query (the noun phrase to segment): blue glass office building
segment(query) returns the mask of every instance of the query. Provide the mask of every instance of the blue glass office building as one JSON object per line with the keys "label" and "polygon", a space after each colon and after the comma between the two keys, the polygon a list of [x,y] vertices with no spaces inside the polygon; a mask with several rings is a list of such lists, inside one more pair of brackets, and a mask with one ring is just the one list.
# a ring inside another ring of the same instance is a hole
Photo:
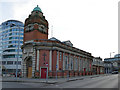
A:
{"label": "blue glass office building", "polygon": [[0,50],[1,48],[0,52],[2,60],[2,63],[3,73],[15,73],[16,71],[17,64],[16,66],[17,62],[18,64],[18,72],[22,71],[21,70],[21,68],[22,54],[21,45],[23,45],[23,38],[24,28],[24,24],[22,22],[15,20],[9,20],[5,22],[3,22],[0,26]]}

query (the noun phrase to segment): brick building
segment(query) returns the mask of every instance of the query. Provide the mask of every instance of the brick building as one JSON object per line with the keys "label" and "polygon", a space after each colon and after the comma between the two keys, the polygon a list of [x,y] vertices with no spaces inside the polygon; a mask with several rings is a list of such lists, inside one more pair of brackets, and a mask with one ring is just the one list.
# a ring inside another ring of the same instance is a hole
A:
{"label": "brick building", "polygon": [[42,78],[51,77],[67,77],[67,76],[71,77],[85,75],[92,75],[92,63],[93,57],[91,54],[91,53],[81,50],[77,48],[73,47],[73,45],[70,41],[66,41],[62,42],[59,40],[53,37],[49,39],[48,38],[48,31],[49,27],[48,26],[48,22],[43,15],[42,11],[38,6],[36,7],[35,7],[29,16],[25,21],[24,36],[24,43],[22,47],[23,53],[22,72],[22,76],[25,77],[31,78],[32,77],[38,77]]}
{"label": "brick building", "polygon": [[103,63],[102,58],[98,57],[94,57],[93,60],[92,64],[93,72],[94,76],[96,74],[104,74],[104,61]]}

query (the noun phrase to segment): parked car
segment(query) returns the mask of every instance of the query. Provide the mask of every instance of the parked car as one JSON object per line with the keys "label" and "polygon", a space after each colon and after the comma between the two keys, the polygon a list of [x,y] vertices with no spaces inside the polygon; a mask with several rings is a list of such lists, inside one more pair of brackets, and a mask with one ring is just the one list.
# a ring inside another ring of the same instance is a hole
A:
{"label": "parked car", "polygon": [[113,71],[112,74],[118,74],[118,71]]}

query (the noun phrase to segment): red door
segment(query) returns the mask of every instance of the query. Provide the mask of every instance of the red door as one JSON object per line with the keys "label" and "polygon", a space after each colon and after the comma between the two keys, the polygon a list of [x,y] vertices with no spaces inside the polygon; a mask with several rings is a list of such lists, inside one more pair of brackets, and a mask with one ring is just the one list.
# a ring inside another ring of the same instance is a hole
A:
{"label": "red door", "polygon": [[41,78],[46,78],[47,72],[47,68],[41,68]]}

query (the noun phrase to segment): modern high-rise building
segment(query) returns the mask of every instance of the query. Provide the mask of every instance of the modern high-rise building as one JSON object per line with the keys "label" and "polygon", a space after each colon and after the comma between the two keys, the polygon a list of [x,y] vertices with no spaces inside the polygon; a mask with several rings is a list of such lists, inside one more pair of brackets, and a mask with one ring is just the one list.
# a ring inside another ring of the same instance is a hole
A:
{"label": "modern high-rise building", "polygon": [[2,64],[2,69],[3,73],[15,73],[16,71],[16,67],[19,73],[21,71],[21,67],[22,55],[21,45],[23,45],[23,38],[24,24],[22,22],[15,20],[10,20],[3,22],[0,26],[0,52]]}

